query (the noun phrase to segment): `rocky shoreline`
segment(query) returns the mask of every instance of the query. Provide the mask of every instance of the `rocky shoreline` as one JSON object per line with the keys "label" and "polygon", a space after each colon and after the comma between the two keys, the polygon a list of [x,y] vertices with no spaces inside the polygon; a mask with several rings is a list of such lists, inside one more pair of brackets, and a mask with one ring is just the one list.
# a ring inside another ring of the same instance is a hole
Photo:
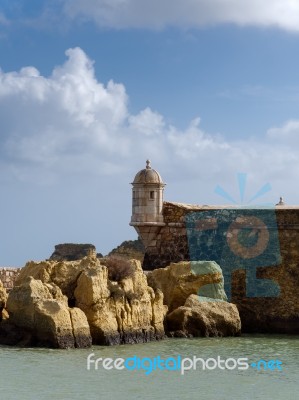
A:
{"label": "rocky shoreline", "polygon": [[88,256],[76,261],[60,261],[50,260],[38,262],[29,262],[22,268],[13,288],[8,295],[0,282],[0,344],[23,346],[36,346],[56,348],[84,348],[93,345],[111,345],[141,343],[171,337],[239,336],[241,332],[241,323],[237,307],[233,304],[227,302],[223,287],[223,278],[221,269],[215,262],[184,262],[174,263],[165,268],[158,269],[145,274],[139,260],[118,261],[121,274],[111,274],[111,266],[106,259],[99,258],[91,251]]}

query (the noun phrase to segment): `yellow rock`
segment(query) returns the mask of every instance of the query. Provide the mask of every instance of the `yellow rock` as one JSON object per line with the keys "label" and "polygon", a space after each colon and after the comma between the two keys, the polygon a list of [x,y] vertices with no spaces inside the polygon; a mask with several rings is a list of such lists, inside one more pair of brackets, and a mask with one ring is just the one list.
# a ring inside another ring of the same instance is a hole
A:
{"label": "yellow rock", "polygon": [[87,347],[91,346],[91,339],[88,322],[84,313],[79,309],[68,307],[68,301],[67,297],[63,295],[59,287],[52,283],[44,283],[29,276],[25,279],[21,285],[15,286],[9,295],[7,303],[7,308],[9,315],[9,324],[15,325],[17,329],[30,334],[30,339],[27,339],[27,344],[34,345],[40,345],[49,347],[60,348]]}
{"label": "yellow rock", "polygon": [[163,304],[163,294],[160,292],[155,293],[154,290],[147,285],[146,277],[143,272],[139,261],[133,259],[131,262],[134,268],[134,272],[132,276],[124,279],[119,282],[109,282],[107,268],[103,266],[99,269],[92,268],[84,271],[80,276],[77,283],[77,287],[75,291],[76,305],[84,311],[87,316],[94,344],[108,344],[133,343],[144,342],[155,339],[161,339],[164,335],[164,329],[163,322],[167,309]]}
{"label": "yellow rock", "polygon": [[[163,303],[163,293],[148,286],[146,277],[141,267],[140,261],[131,260],[132,270],[130,276],[117,282],[108,280],[108,270],[95,256],[91,255],[79,261],[55,261],[29,262],[22,270],[18,278],[9,301],[9,311],[12,315],[11,320],[18,325],[31,329],[34,324],[36,313],[41,314],[47,325],[55,313],[58,322],[52,321],[54,333],[50,343],[54,343],[55,331],[61,322],[63,328],[61,336],[59,347],[65,346],[73,340],[69,338],[70,318],[76,320],[79,312],[74,312],[75,308],[68,309],[68,306],[77,307],[86,317],[94,344],[105,344],[136,343],[159,339],[165,336],[163,323],[167,308]],[[78,332],[79,337],[87,337],[87,327],[82,323],[82,336],[80,328]],[[20,297],[26,298],[26,302],[16,301]],[[30,291],[30,296],[23,293],[25,289]],[[75,346],[77,338],[75,334],[73,341]]]}
{"label": "yellow rock", "polygon": [[6,290],[3,285],[2,281],[0,279],[0,310],[5,307],[7,299],[7,294]]}
{"label": "yellow rock", "polygon": [[176,309],[169,314],[166,321],[169,334],[173,336],[182,337],[197,337],[201,336],[205,337],[214,336],[237,336],[241,334],[241,323],[239,313],[236,305],[223,301],[217,301],[204,297],[200,297],[196,295],[190,295],[185,303],[185,305]]}
{"label": "yellow rock", "polygon": [[179,307],[184,305],[188,297],[192,294],[198,294],[200,288],[208,284],[219,284],[223,285],[223,277],[222,272],[209,273],[200,275],[195,273],[192,269],[190,261],[183,261],[185,262],[173,263],[166,267],[158,269],[148,272],[147,276],[148,284],[155,289],[160,289],[164,295],[164,302],[168,307],[170,312]]}
{"label": "yellow rock", "polygon": [[6,318],[7,314],[7,312],[5,312],[5,308],[7,299],[7,294],[6,290],[3,285],[2,281],[0,279],[0,321],[5,318]]}

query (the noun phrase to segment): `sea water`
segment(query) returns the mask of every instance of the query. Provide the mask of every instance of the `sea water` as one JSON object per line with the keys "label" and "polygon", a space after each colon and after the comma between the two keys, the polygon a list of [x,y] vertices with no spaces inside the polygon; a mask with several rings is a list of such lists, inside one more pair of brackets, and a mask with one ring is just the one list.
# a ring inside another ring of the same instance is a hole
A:
{"label": "sea water", "polygon": [[[236,338],[216,338],[172,339],[144,344],[108,347],[94,346],[90,349],[58,350],[35,348],[26,349],[0,346],[1,361],[0,368],[0,400],[46,400],[50,399],[69,400],[96,400],[100,399],[111,400],[157,399],[202,400],[265,399],[294,400],[299,399],[299,336],[273,335],[248,335]],[[159,356],[163,359],[181,357],[199,357],[205,359],[221,357],[223,359],[245,357],[252,363],[261,360],[281,360],[281,369],[249,368],[245,370],[214,369],[210,370],[201,368],[188,370],[182,375],[181,371],[156,370],[147,375],[144,370],[105,370],[100,364],[98,369],[93,368],[87,369],[87,358],[90,353],[94,353],[95,357],[108,358],[148,357],[152,359]]]}

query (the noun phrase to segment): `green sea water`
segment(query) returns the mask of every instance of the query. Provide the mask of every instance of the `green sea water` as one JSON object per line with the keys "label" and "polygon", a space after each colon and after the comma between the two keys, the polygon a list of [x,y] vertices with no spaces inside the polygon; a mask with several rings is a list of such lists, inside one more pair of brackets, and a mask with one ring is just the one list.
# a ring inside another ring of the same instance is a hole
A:
{"label": "green sea water", "polygon": [[[0,347],[0,400],[46,400],[50,399],[69,400],[96,400],[100,399],[109,400],[160,399],[201,400],[232,400],[265,399],[294,400],[299,399],[299,336],[271,335],[250,335],[237,338],[168,339],[163,341],[145,344],[108,347],[95,346],[91,349],[73,350],[28,349]],[[159,356],[165,359],[169,357],[200,357],[206,359],[220,356],[225,359],[247,357],[251,363],[261,359],[267,360],[278,359],[282,362],[282,370],[259,370],[250,367],[246,370],[190,370],[181,375],[180,371],[154,371],[146,377],[144,370],[104,370],[103,368],[87,370],[87,357],[93,351],[97,357],[110,358],[125,358],[135,356],[153,358]]]}

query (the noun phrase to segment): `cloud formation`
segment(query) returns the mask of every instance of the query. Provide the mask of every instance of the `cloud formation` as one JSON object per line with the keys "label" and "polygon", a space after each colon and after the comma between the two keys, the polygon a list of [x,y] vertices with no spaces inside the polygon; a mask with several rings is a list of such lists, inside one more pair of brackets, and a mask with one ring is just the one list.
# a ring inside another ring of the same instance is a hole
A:
{"label": "cloud formation", "polygon": [[289,120],[284,125],[280,127],[274,127],[268,130],[267,135],[269,139],[278,141],[281,144],[287,143],[289,146],[292,142],[294,145],[299,143],[299,120]]}
{"label": "cloud formation", "polygon": [[54,245],[60,242],[91,242],[96,244],[99,251],[107,252],[123,240],[135,237],[133,229],[128,226],[131,202],[129,184],[136,172],[145,166],[145,159],[151,158],[153,167],[158,169],[167,184],[165,196],[169,200],[203,204],[227,203],[214,193],[215,187],[218,183],[238,201],[237,185],[235,179],[238,172],[248,173],[248,199],[268,181],[272,186],[272,191],[264,201],[278,201],[280,195],[284,196],[287,203],[299,203],[296,183],[299,175],[298,120],[288,121],[280,127],[271,128],[262,137],[233,140],[206,132],[201,128],[200,119],[196,118],[183,130],[168,123],[166,118],[157,111],[147,107],[135,114],[130,112],[128,95],[123,84],[110,81],[106,84],[100,82],[96,77],[93,63],[81,48],[74,48],[66,51],[67,61],[55,68],[50,76],[42,76],[34,66],[24,67],[20,71],[6,72],[0,71],[0,180],[2,191],[0,202],[2,229],[2,265],[14,263],[21,265],[29,258],[44,258],[50,254]]}
{"label": "cloud formation", "polygon": [[29,165],[57,171],[78,168],[82,171],[97,171],[104,175],[123,168],[122,164],[135,154],[145,159],[152,154],[161,162],[166,159],[172,160],[174,155],[178,160],[183,159],[187,164],[207,149],[228,148],[222,139],[215,139],[204,133],[199,126],[199,119],[193,120],[184,132],[166,124],[163,116],[148,107],[135,115],[130,114],[128,108],[128,98],[124,85],[109,81],[106,86],[96,79],[93,63],[79,47],[65,51],[68,59],[62,66],[56,67],[49,78],[43,77],[35,67],[24,67],[18,72],[0,73],[0,115],[2,123],[1,148],[4,159],[15,164]]}
{"label": "cloud formation", "polygon": [[186,28],[229,23],[244,26],[278,27],[282,29],[293,31],[299,31],[299,0],[293,0],[180,0],[99,0],[65,0],[65,13],[71,18],[79,18],[83,20],[92,20],[102,27],[125,28],[148,28],[159,29],[169,26],[177,26]]}
{"label": "cloud formation", "polygon": [[105,85],[96,78],[93,63],[80,48],[66,50],[67,59],[64,64],[55,68],[49,77],[43,77],[35,67],[25,67],[17,72],[0,72],[0,111],[1,125],[0,152],[1,172],[0,179],[12,179],[50,182],[71,174],[113,176],[122,174],[128,178],[128,171],[136,171],[142,166],[146,158],[151,158],[161,171],[167,171],[170,178],[176,181],[186,181],[194,179],[206,182],[216,177],[232,176],[239,171],[248,171],[257,182],[264,183],[265,180],[279,181],[285,184],[299,173],[299,167],[296,162],[299,156],[298,151],[292,144],[299,129],[299,121],[291,121],[281,128],[270,129],[266,135],[258,139],[229,140],[219,135],[213,135],[203,131],[200,126],[200,118],[195,118],[183,131],[169,124],[161,114],[148,107],[134,115],[128,109],[128,97],[124,85],[110,81]]}

